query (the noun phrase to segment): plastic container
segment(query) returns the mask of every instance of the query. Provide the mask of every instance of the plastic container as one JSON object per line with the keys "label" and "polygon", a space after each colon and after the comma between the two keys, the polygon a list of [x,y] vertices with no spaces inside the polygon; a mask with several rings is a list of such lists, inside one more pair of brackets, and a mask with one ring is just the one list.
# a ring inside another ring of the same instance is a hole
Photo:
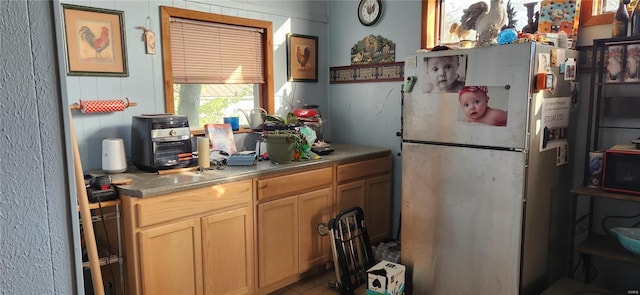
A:
{"label": "plastic container", "polygon": [[619,242],[624,248],[632,253],[636,256],[640,257],[640,228],[630,228],[616,227],[611,229],[611,232],[613,232],[617,238]]}
{"label": "plastic container", "polygon": [[626,249],[634,255],[640,257],[640,228],[636,227],[615,227],[610,230],[616,235],[621,246]]}
{"label": "plastic container", "polygon": [[225,117],[223,118],[223,122],[226,124],[230,124],[233,131],[235,131],[239,130],[239,117],[235,116],[237,117]]}

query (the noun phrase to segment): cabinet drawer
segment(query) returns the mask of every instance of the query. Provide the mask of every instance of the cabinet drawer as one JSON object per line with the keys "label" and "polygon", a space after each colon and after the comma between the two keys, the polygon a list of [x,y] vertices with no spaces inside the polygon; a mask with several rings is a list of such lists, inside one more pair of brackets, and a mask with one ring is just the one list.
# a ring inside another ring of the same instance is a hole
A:
{"label": "cabinet drawer", "polygon": [[247,202],[251,202],[252,192],[252,181],[248,179],[241,181],[216,185],[175,193],[168,194],[146,199],[142,199],[136,206],[137,226],[142,227],[180,218],[199,214]]}
{"label": "cabinet drawer", "polygon": [[340,183],[351,180],[355,179],[388,172],[391,170],[391,156],[386,156],[388,157],[374,159],[358,162],[347,164],[339,165],[337,168],[337,182]]}
{"label": "cabinet drawer", "polygon": [[328,167],[319,169],[290,174],[271,178],[261,179],[257,180],[258,200],[262,200],[267,198],[290,195],[308,190],[315,187],[331,185],[333,180],[333,174],[332,167]]}

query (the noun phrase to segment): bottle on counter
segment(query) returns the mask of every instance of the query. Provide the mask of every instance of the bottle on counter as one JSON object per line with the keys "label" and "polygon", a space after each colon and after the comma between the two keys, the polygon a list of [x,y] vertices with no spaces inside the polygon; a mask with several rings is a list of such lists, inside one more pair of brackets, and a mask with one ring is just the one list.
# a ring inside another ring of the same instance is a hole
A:
{"label": "bottle on counter", "polygon": [[631,1],[629,0],[619,0],[619,5],[614,17],[612,25],[612,37],[625,37],[627,36],[629,21],[629,17],[628,13],[626,9],[626,5]]}
{"label": "bottle on counter", "polygon": [[640,34],[640,1],[637,1],[637,2],[632,13],[631,20],[631,32],[630,32],[632,36],[639,36]]}

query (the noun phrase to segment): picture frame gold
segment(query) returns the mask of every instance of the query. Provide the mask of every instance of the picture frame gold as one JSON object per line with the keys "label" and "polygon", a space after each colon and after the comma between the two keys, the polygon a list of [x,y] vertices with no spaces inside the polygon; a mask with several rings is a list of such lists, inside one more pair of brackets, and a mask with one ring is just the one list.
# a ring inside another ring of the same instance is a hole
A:
{"label": "picture frame gold", "polygon": [[67,55],[67,76],[104,76],[127,77],[128,73],[123,15],[123,11],[112,10],[67,4],[62,4],[64,19],[65,47]]}
{"label": "picture frame gold", "polygon": [[287,73],[288,81],[297,82],[318,82],[318,36],[313,36],[289,33],[287,36]]}

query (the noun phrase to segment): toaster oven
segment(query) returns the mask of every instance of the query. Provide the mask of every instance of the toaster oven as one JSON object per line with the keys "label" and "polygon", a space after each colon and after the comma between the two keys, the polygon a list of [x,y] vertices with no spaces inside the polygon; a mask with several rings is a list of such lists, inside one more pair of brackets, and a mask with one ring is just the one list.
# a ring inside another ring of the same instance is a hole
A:
{"label": "toaster oven", "polygon": [[625,193],[637,194],[640,195],[640,150],[635,148],[635,145],[617,145],[605,151],[604,158],[603,179],[602,186],[603,190]]}
{"label": "toaster oven", "polygon": [[182,115],[162,114],[147,114],[132,117],[131,147],[132,151],[132,163],[140,169],[154,172],[158,170],[186,167],[192,165],[192,148],[190,132],[187,117]]}

